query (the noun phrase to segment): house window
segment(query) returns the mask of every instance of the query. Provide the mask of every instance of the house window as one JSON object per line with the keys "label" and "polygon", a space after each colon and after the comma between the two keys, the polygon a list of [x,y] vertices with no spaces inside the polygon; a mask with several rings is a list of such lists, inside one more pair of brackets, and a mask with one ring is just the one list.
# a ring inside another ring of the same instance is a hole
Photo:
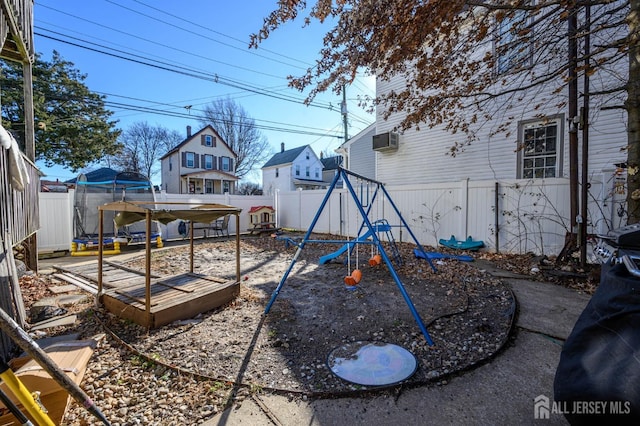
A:
{"label": "house window", "polygon": [[172,171],[172,163],[170,158],[169,163],[169,171]]}
{"label": "house window", "polygon": [[278,178],[279,176],[279,170],[277,167],[275,170],[275,177]]}
{"label": "house window", "polygon": [[561,137],[562,132],[560,118],[549,121],[541,122],[540,121],[527,123],[521,126],[521,146],[519,151],[520,155],[520,177],[525,179],[538,178],[546,178],[557,177],[561,175],[561,154],[562,152]]}
{"label": "house window", "polygon": [[204,168],[207,169],[213,169],[213,156],[211,155],[205,155],[204,158]]}
{"label": "house window", "polygon": [[210,147],[214,146],[213,145],[213,137],[210,135],[205,135],[205,146]]}
{"label": "house window", "polygon": [[223,181],[223,193],[229,193],[230,191],[230,182],[228,181]]}
{"label": "house window", "polygon": [[194,168],[195,166],[195,154],[192,152],[187,152],[186,155],[186,167],[189,168]]}
{"label": "house window", "polygon": [[532,56],[532,33],[529,27],[530,23],[528,12],[524,10],[515,10],[501,21],[497,23],[496,35],[494,43],[496,62],[496,70],[497,74],[502,74],[519,67],[526,67],[531,66]]}
{"label": "house window", "polygon": [[230,171],[230,158],[228,157],[222,157],[222,170],[227,172]]}
{"label": "house window", "polygon": [[315,177],[318,178],[319,178],[319,168],[316,168],[315,171]]}
{"label": "house window", "polygon": [[308,165],[305,169],[305,175],[306,177],[310,177],[310,168]]}
{"label": "house window", "polygon": [[310,155],[309,152],[306,152],[306,160],[309,160],[310,159]]}
{"label": "house window", "polygon": [[296,165],[295,170],[295,174],[296,176],[300,176],[300,165]]}
{"label": "house window", "polygon": [[208,194],[212,194],[213,192],[213,182],[214,181],[206,179],[208,180],[205,180],[205,192]]}

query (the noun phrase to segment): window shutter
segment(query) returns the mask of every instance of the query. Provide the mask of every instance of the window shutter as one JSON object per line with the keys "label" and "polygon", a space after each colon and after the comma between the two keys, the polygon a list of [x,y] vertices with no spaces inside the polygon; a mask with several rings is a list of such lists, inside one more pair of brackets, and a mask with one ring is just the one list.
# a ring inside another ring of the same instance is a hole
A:
{"label": "window shutter", "polygon": [[235,174],[234,171],[234,163],[233,158],[230,158],[229,161],[230,173]]}
{"label": "window shutter", "polygon": [[201,145],[205,145],[206,144],[205,135],[201,135]]}
{"label": "window shutter", "polygon": [[182,167],[186,167],[186,152],[182,152],[181,155],[181,163]]}
{"label": "window shutter", "polygon": [[218,167],[219,170],[223,170],[222,156],[217,160],[219,160]]}
{"label": "window shutter", "polygon": [[200,168],[199,161],[199,157],[198,155],[194,155],[194,168]]}
{"label": "window shutter", "polygon": [[216,137],[212,137],[212,146],[215,147],[216,147],[217,139]]}
{"label": "window shutter", "polygon": [[205,168],[206,167],[206,163],[205,154],[202,154],[201,153],[200,158],[201,156],[200,161],[202,165],[202,168]]}
{"label": "window shutter", "polygon": [[217,158],[218,157],[214,156],[212,158],[212,166],[213,170],[217,170],[218,169],[217,164]]}

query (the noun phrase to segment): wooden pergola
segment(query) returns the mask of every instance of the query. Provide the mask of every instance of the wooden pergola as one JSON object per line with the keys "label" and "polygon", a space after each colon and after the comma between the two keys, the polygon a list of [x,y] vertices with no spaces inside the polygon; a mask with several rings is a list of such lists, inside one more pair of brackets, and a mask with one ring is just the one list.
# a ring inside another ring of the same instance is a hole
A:
{"label": "wooden pergola", "polygon": [[[108,282],[108,289],[104,290],[103,263],[104,247],[100,243],[98,253],[97,301],[102,304],[111,312],[150,328],[158,327],[179,319],[186,319],[219,306],[239,295],[240,271],[240,243],[239,222],[240,208],[222,204],[133,202],[120,201],[105,204],[99,207],[99,241],[103,241],[104,211],[117,211],[114,221],[119,227],[144,220],[146,224],[146,247],[144,280],[138,275],[134,274],[124,279]],[[236,279],[231,281],[194,273],[194,243],[193,226],[190,227],[190,264],[188,273],[167,277],[153,276],[151,272],[151,222],[156,221],[166,224],[175,220],[183,220],[192,222],[209,223],[226,215],[234,215],[236,219]]]}

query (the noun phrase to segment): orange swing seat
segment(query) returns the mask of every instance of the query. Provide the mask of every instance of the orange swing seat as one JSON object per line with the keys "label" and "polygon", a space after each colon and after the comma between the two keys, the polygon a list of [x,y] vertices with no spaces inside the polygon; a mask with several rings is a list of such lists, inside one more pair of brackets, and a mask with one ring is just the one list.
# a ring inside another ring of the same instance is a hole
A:
{"label": "orange swing seat", "polygon": [[356,269],[352,271],[351,275],[345,277],[344,281],[347,286],[355,286],[360,282],[362,277],[362,273],[360,269]]}

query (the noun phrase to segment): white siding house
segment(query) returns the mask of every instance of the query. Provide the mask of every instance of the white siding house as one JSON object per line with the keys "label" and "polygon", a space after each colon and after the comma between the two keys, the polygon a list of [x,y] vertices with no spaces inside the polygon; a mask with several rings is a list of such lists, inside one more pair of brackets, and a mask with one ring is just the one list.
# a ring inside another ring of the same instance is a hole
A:
{"label": "white siding house", "polygon": [[372,179],[376,179],[376,153],[372,147],[373,137],[376,133],[376,123],[373,123],[341,145],[336,151],[344,157],[344,162],[343,167],[359,175]]}
{"label": "white siding house", "polygon": [[[458,238],[465,238],[473,231],[473,237],[483,239],[488,249],[559,253],[565,243],[566,232],[571,231],[570,201],[582,193],[582,119],[568,116],[568,89],[561,79],[529,88],[510,99],[498,97],[494,100],[496,108],[470,128],[474,138],[469,145],[465,134],[447,132],[444,126],[431,127],[426,122],[405,131],[397,131],[407,112],[397,111],[388,116],[381,103],[376,112],[375,137],[394,134],[397,138],[385,148],[375,150],[376,180],[397,188],[409,189],[425,186],[432,190],[433,196],[419,195],[413,199],[414,205],[402,213],[409,222],[444,237],[455,233]],[[623,201],[626,197],[627,117],[622,96],[612,94],[612,88],[621,87],[628,72],[627,62],[621,60],[605,69],[599,69],[590,76],[590,100],[588,119],[589,149],[587,159],[587,210],[585,219],[580,208],[575,219],[579,225],[586,222],[588,235],[601,234],[626,224],[626,212]],[[399,94],[408,86],[404,75],[377,76],[376,93],[378,97],[394,92]],[[569,136],[572,129],[577,132],[578,172],[578,194],[573,194],[570,182]],[[506,71],[509,64],[498,61],[500,81],[526,88],[528,81],[518,81]],[[584,80],[581,72],[578,81],[578,106],[583,107]],[[530,67],[534,74],[544,74],[531,54]],[[496,47],[488,39],[484,46],[490,51]],[[545,54],[545,45],[536,47],[540,56]],[[354,167],[354,152],[348,161],[350,170]],[[485,188],[483,195],[475,194],[475,187]],[[613,34],[611,40],[622,39],[625,34]],[[451,114],[466,115],[471,111],[463,110]],[[483,57],[485,51],[475,51],[474,55]],[[465,148],[456,152],[451,149],[457,146]],[[461,211],[473,212],[465,216],[459,215]],[[452,189],[456,184],[461,190]]]}
{"label": "white siding house", "polygon": [[187,138],[167,153],[161,159],[161,189],[169,193],[216,194],[235,193],[238,179],[235,174],[235,167],[237,163],[237,156],[222,138],[210,124],[192,135],[190,126],[187,126]]}
{"label": "white siding house", "polygon": [[[491,108],[484,110],[477,122],[469,127],[475,139],[468,146],[464,132],[452,133],[444,130],[444,126],[430,128],[429,123],[423,123],[400,134],[398,148],[376,152],[377,179],[389,184],[412,183],[436,183],[466,179],[479,180],[504,179],[569,178],[569,131],[579,117],[568,117],[568,85],[560,76],[547,81],[539,77],[557,64],[536,63],[539,58],[553,55],[547,49],[561,50],[562,47],[536,44],[535,33],[551,26],[544,21],[532,25],[533,38],[528,33],[519,40],[509,39],[515,50],[498,54],[499,35],[510,31],[506,26],[514,20],[505,20],[502,25],[489,33],[481,48],[471,53],[472,59],[476,60],[492,52],[498,56],[496,67],[492,71],[497,88],[485,90],[495,94]],[[590,99],[588,123],[589,138],[588,172],[600,178],[602,173],[609,173],[616,169],[614,165],[626,161],[626,112],[621,107],[624,100],[612,90],[625,84],[629,66],[622,60],[597,70],[590,78]],[[377,77],[376,84],[377,97],[393,92],[400,93],[408,86],[404,75]],[[378,107],[376,114],[376,135],[394,131],[406,116],[405,112],[395,112],[385,120],[383,107]],[[626,38],[625,28],[608,29],[609,41]],[[578,105],[583,107],[584,81],[581,71],[578,77]],[[455,117],[469,116],[475,111],[471,109],[448,113]],[[520,65],[529,73],[510,74],[510,69]],[[454,157],[451,148],[456,144],[465,145],[464,150],[456,152]],[[558,69],[566,65],[566,57],[560,54]],[[516,95],[500,94],[526,87]],[[593,53],[592,64],[598,61],[598,53]],[[581,142],[581,129],[576,129]],[[473,104],[475,99],[469,99],[468,104]],[[599,31],[599,38],[606,35]]]}
{"label": "white siding house", "polygon": [[264,194],[274,194],[277,190],[284,191],[293,191],[297,189],[318,189],[327,187],[327,183],[323,181],[322,175],[323,165],[311,147],[307,145],[287,150],[284,149],[284,143],[282,143],[280,152],[274,155],[262,168],[262,185]]}

